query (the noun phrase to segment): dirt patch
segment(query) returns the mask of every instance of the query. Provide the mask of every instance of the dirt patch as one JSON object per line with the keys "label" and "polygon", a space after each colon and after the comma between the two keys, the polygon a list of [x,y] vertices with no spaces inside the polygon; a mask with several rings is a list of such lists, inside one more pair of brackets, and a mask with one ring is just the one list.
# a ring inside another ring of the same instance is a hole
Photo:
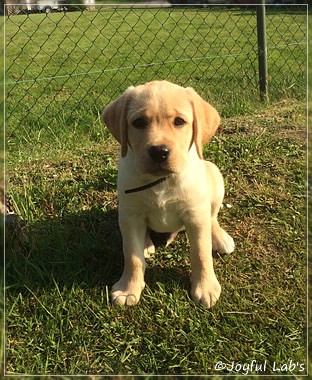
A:
{"label": "dirt patch", "polygon": [[307,113],[305,103],[292,102],[288,100],[283,100],[268,108],[256,111],[255,114],[235,117],[224,119],[222,123],[221,129],[225,133],[231,134],[236,133],[256,133],[260,134],[267,133],[274,133],[275,136],[284,139],[294,139],[302,143],[306,143],[307,139]]}

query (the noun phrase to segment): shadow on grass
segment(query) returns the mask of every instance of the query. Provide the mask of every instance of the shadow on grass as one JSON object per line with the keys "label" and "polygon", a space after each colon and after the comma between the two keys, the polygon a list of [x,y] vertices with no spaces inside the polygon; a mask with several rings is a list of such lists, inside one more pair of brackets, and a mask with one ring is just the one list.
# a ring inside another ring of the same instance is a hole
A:
{"label": "shadow on grass", "polygon": [[106,213],[99,209],[90,210],[73,215],[68,215],[62,218],[53,218],[27,225],[20,221],[6,229],[6,285],[12,292],[13,288],[18,292],[25,290],[25,285],[29,287],[48,287],[55,281],[59,287],[80,284],[85,287],[102,286],[111,285],[119,276],[122,270],[122,247],[117,218],[117,209]]}
{"label": "shadow on grass", "polygon": [[[117,209],[106,212],[98,208],[72,215],[68,215],[62,218],[53,218],[27,225],[22,221],[11,222],[6,231],[6,287],[10,294],[28,292],[27,288],[35,289],[55,287],[55,282],[60,289],[76,285],[87,288],[112,286],[121,276],[123,268],[122,240],[118,225]],[[147,260],[146,281],[149,287],[153,289],[158,289],[157,283],[162,282],[166,287],[178,283],[189,291],[189,276],[188,269],[181,264],[175,267],[160,265],[153,260]],[[160,246],[164,243],[159,236],[155,246]]]}

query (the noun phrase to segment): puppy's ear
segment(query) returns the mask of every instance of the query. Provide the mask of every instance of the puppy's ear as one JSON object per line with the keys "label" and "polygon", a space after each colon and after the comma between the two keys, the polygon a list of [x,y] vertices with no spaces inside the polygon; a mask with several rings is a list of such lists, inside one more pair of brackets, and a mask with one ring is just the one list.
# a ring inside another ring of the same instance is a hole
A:
{"label": "puppy's ear", "polygon": [[121,156],[125,157],[127,154],[128,145],[127,147],[128,140],[127,135],[127,120],[128,106],[131,95],[134,87],[129,87],[120,97],[105,107],[102,116],[102,120],[106,125],[116,139],[121,145]]}
{"label": "puppy's ear", "polygon": [[202,153],[202,149],[204,145],[209,141],[214,134],[220,123],[220,118],[219,114],[215,108],[205,101],[191,88],[187,88],[191,96],[191,101],[193,108],[193,142],[195,142],[197,152],[200,158],[203,158]]}

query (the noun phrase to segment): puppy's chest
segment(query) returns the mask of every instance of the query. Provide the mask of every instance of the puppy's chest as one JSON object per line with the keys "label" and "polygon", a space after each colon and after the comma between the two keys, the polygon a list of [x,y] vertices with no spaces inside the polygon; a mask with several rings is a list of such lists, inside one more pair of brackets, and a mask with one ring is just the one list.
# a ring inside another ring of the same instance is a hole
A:
{"label": "puppy's chest", "polygon": [[151,191],[148,195],[144,200],[144,206],[146,218],[146,222],[149,227],[157,232],[175,232],[183,226],[182,213],[183,206],[181,204],[181,200],[177,199],[174,195],[167,193],[158,194]]}

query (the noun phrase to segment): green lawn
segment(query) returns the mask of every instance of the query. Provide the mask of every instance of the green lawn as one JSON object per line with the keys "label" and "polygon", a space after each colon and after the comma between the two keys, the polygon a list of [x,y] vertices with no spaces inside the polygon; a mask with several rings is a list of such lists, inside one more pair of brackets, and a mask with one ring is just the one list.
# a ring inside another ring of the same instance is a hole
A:
{"label": "green lawn", "polygon": [[[296,67],[304,51],[294,58],[292,49],[284,49],[289,64],[297,68],[295,76],[287,69],[276,71],[275,79],[288,85],[271,93],[271,102],[264,106],[258,100],[255,72],[257,63],[249,55],[243,70],[240,59],[206,61],[193,58],[254,48],[253,19],[250,13],[243,15],[226,11],[210,13],[192,10],[185,14],[178,10],[150,10],[142,16],[141,10],[92,12],[44,15],[12,16],[6,23],[7,48],[6,53],[7,81],[6,163],[8,207],[21,218],[18,224],[7,226],[6,273],[6,370],[8,374],[185,374],[245,374],[254,359],[258,365],[258,375],[303,375],[306,371],[306,258],[305,235],[305,180],[306,124],[304,72]],[[220,301],[211,311],[193,303],[189,296],[189,245],[183,232],[169,249],[160,248],[148,262],[145,288],[139,305],[132,308],[113,307],[109,300],[110,287],[120,276],[123,265],[120,234],[118,229],[116,184],[118,146],[99,119],[101,109],[128,85],[152,79],[152,75],[193,87],[220,110],[223,120],[220,129],[205,150],[205,157],[218,165],[225,177],[227,198],[219,219],[236,241],[236,250],[232,255],[215,256],[215,270],[223,289]],[[284,14],[285,18],[304,22],[304,14]],[[156,59],[175,62],[149,66]],[[239,28],[230,34],[234,17]],[[145,41],[140,40],[141,29],[147,30]],[[213,33],[207,26],[212,22],[217,23]],[[194,31],[201,25],[205,37]],[[248,26],[251,34],[238,34]],[[133,41],[125,45],[124,38],[129,35]],[[154,16],[157,20],[148,28],[143,26],[150,23]],[[296,32],[303,39],[303,29]],[[160,33],[157,40],[153,40],[154,33]],[[180,42],[174,45],[172,36]],[[161,42],[168,38],[168,46]]]}

